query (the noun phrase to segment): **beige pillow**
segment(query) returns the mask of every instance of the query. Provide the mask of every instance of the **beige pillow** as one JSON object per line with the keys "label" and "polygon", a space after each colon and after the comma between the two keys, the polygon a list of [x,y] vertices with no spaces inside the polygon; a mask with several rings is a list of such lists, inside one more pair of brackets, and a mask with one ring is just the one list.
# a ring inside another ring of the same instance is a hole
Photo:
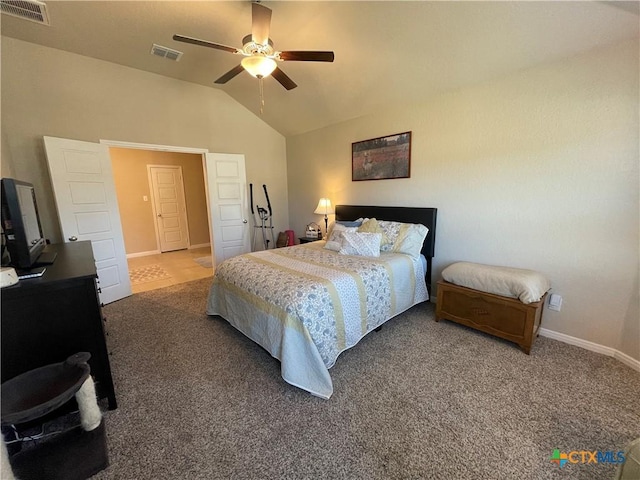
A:
{"label": "beige pillow", "polygon": [[380,226],[375,218],[373,218],[366,221],[359,227],[358,227],[357,231],[363,233],[381,233],[381,247],[390,243],[389,239],[386,235],[384,231]]}

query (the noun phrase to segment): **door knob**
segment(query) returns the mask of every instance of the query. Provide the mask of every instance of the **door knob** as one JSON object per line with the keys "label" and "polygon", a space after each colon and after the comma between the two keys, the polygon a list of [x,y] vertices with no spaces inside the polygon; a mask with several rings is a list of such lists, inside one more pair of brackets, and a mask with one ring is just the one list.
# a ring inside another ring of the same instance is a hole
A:
{"label": "door knob", "polygon": [[244,224],[248,223],[246,219],[242,219],[244,220],[242,221]]}
{"label": "door knob", "polygon": [[157,214],[157,217],[161,217],[162,215],[161,214]]}
{"label": "door knob", "polygon": [[78,240],[79,239],[75,236],[71,236],[70,238],[69,236],[69,241],[74,242]]}

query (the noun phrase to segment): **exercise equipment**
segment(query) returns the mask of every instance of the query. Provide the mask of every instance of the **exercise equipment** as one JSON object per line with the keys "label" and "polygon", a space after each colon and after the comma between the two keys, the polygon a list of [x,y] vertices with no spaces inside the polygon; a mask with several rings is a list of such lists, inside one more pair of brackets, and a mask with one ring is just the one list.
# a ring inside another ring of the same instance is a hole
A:
{"label": "exercise equipment", "polygon": [[269,249],[269,243],[271,243],[274,249],[276,245],[272,220],[273,215],[266,185],[263,183],[263,188],[267,203],[267,209],[263,208],[256,204],[257,215],[260,221],[259,223],[256,218],[256,212],[254,211],[253,200],[253,184],[250,183],[250,194],[251,210],[254,229],[252,243],[252,251],[256,251],[256,239],[258,235],[258,230],[260,230],[263,244],[263,250]]}

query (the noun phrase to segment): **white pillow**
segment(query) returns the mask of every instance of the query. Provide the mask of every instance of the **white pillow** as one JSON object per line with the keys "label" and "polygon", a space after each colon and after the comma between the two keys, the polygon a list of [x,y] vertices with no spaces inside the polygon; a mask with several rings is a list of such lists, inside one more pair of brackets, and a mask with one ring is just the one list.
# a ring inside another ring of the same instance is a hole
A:
{"label": "white pillow", "polygon": [[342,232],[342,244],[339,253],[345,255],[352,255],[372,257],[380,257],[380,245],[382,238],[382,233]]}
{"label": "white pillow", "polygon": [[345,221],[341,220],[335,221],[330,222],[328,226],[327,237],[328,238],[330,237],[334,227],[336,224],[340,224],[344,226],[351,227],[360,227],[366,219],[359,218],[359,219],[352,221]]}
{"label": "white pillow", "polygon": [[358,227],[347,227],[343,225],[336,223],[333,228],[330,234],[324,247],[326,249],[334,251],[339,251],[341,247],[342,241],[342,234],[345,232],[356,232]]}
{"label": "white pillow", "polygon": [[368,220],[368,218],[362,218],[362,217],[355,220],[336,220],[329,223],[329,228],[327,231],[327,238],[331,237],[331,232],[333,231],[333,227],[337,225],[342,225],[346,227],[358,227]]}
{"label": "white pillow", "polygon": [[420,256],[420,252],[422,248],[424,240],[429,231],[427,227],[421,224],[401,224],[397,237],[391,248],[391,252],[404,253],[417,258]]}

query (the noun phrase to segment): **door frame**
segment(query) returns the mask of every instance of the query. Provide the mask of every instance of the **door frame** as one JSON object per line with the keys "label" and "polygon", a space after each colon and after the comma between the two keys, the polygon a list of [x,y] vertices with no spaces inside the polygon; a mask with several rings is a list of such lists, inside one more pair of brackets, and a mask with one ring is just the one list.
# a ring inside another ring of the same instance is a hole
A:
{"label": "door frame", "polygon": [[208,149],[203,148],[191,147],[174,146],[154,144],[149,144],[112,140],[104,139],[100,139],[98,143],[104,144],[108,147],[112,147],[128,149],[134,149],[169,152],[179,153],[198,154],[201,156],[201,162],[205,179],[204,185],[206,202],[209,233],[213,264],[215,265],[215,261],[213,248],[214,244],[213,227],[211,224],[211,216],[210,193],[208,187],[208,176],[209,174],[206,163],[206,153],[210,153]]}

